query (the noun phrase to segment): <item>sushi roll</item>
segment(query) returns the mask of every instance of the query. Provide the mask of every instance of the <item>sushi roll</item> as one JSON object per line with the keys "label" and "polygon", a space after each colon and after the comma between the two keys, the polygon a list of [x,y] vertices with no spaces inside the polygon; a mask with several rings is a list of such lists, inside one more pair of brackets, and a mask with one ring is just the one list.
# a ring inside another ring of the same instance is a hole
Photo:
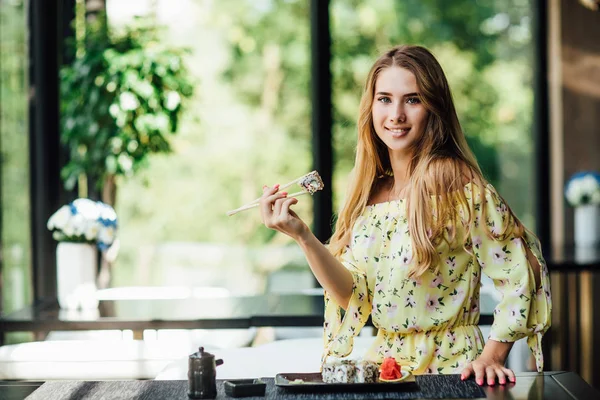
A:
{"label": "sushi roll", "polygon": [[363,360],[356,363],[355,383],[373,383],[377,382],[378,374],[378,364],[371,361]]}
{"label": "sushi roll", "polygon": [[328,383],[333,383],[334,381],[335,362],[325,362],[322,367],[322,378],[323,382]]}
{"label": "sushi roll", "polygon": [[336,383],[354,383],[356,372],[356,367],[353,361],[349,360],[343,360],[339,363],[335,365],[334,372],[334,379]]}
{"label": "sushi roll", "polygon": [[354,383],[356,374],[356,366],[354,361],[350,360],[339,360],[334,362],[328,362],[323,365],[322,376],[323,382],[328,383]]}

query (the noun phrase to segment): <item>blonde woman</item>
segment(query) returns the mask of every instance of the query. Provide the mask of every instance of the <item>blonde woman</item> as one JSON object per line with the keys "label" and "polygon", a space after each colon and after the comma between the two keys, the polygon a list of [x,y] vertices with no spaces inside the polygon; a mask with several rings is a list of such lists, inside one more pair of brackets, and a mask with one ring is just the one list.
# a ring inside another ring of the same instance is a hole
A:
{"label": "blonde woman", "polygon": [[[325,356],[344,357],[352,351],[353,340],[371,315],[378,333],[365,358],[380,362],[389,355],[414,374],[437,373],[461,373],[461,380],[473,376],[478,384],[515,382],[514,372],[504,365],[514,341],[526,337],[540,372],[543,367],[541,338],[550,326],[551,301],[548,272],[536,237],[524,227],[492,185],[485,180],[460,126],[446,78],[440,65],[427,49],[417,46],[398,46],[384,53],[375,63],[369,73],[360,104],[356,158],[347,198],[341,210],[328,249],[321,244],[291,207],[299,201],[274,187],[265,187],[261,202],[261,215],[265,225],[292,237],[301,247],[316,278],[325,290]],[[504,297],[495,310],[491,333],[485,344],[478,326],[480,280],[482,271],[491,278]]]}

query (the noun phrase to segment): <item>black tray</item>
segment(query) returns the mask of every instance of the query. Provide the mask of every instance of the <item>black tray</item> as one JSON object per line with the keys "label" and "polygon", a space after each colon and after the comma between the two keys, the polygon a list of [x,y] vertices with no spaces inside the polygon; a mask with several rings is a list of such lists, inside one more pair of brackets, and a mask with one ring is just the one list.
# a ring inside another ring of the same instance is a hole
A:
{"label": "black tray", "polygon": [[[407,391],[418,390],[418,386],[414,375],[403,371],[403,376],[407,375],[403,380],[395,382],[389,382],[379,381],[375,383],[327,383],[323,382],[321,373],[280,373],[275,376],[275,385],[287,390],[306,391],[328,391],[332,390],[339,391],[398,391]],[[291,383],[298,379],[302,379],[303,383]]]}
{"label": "black tray", "polygon": [[266,387],[266,383],[259,379],[236,379],[232,380],[226,380],[224,383],[224,387],[226,395],[233,397],[265,396]]}

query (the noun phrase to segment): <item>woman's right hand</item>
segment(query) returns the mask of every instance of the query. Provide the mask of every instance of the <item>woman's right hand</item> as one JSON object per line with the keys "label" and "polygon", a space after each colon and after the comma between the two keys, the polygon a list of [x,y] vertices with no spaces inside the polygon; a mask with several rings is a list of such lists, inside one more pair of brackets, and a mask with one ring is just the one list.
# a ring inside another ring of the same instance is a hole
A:
{"label": "woman's right hand", "polygon": [[260,200],[261,219],[265,226],[283,233],[297,241],[310,230],[308,227],[290,207],[298,202],[298,198],[287,198],[287,192],[279,192],[279,184],[272,187],[265,186],[263,189],[263,194]]}

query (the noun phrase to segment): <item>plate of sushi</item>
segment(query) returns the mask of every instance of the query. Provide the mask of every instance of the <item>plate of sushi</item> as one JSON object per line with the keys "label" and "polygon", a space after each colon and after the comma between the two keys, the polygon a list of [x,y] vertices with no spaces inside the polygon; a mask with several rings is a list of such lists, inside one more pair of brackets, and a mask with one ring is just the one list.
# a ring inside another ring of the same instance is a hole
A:
{"label": "plate of sushi", "polygon": [[360,389],[377,391],[391,389],[397,390],[401,387],[407,390],[411,387],[416,387],[415,377],[407,370],[401,368],[393,358],[389,357],[380,365],[374,362],[363,360],[359,361],[349,360],[341,360],[323,363],[322,372],[310,373],[280,373],[275,376],[275,385],[282,387],[301,390],[320,389],[328,390],[333,389],[349,390]]}

